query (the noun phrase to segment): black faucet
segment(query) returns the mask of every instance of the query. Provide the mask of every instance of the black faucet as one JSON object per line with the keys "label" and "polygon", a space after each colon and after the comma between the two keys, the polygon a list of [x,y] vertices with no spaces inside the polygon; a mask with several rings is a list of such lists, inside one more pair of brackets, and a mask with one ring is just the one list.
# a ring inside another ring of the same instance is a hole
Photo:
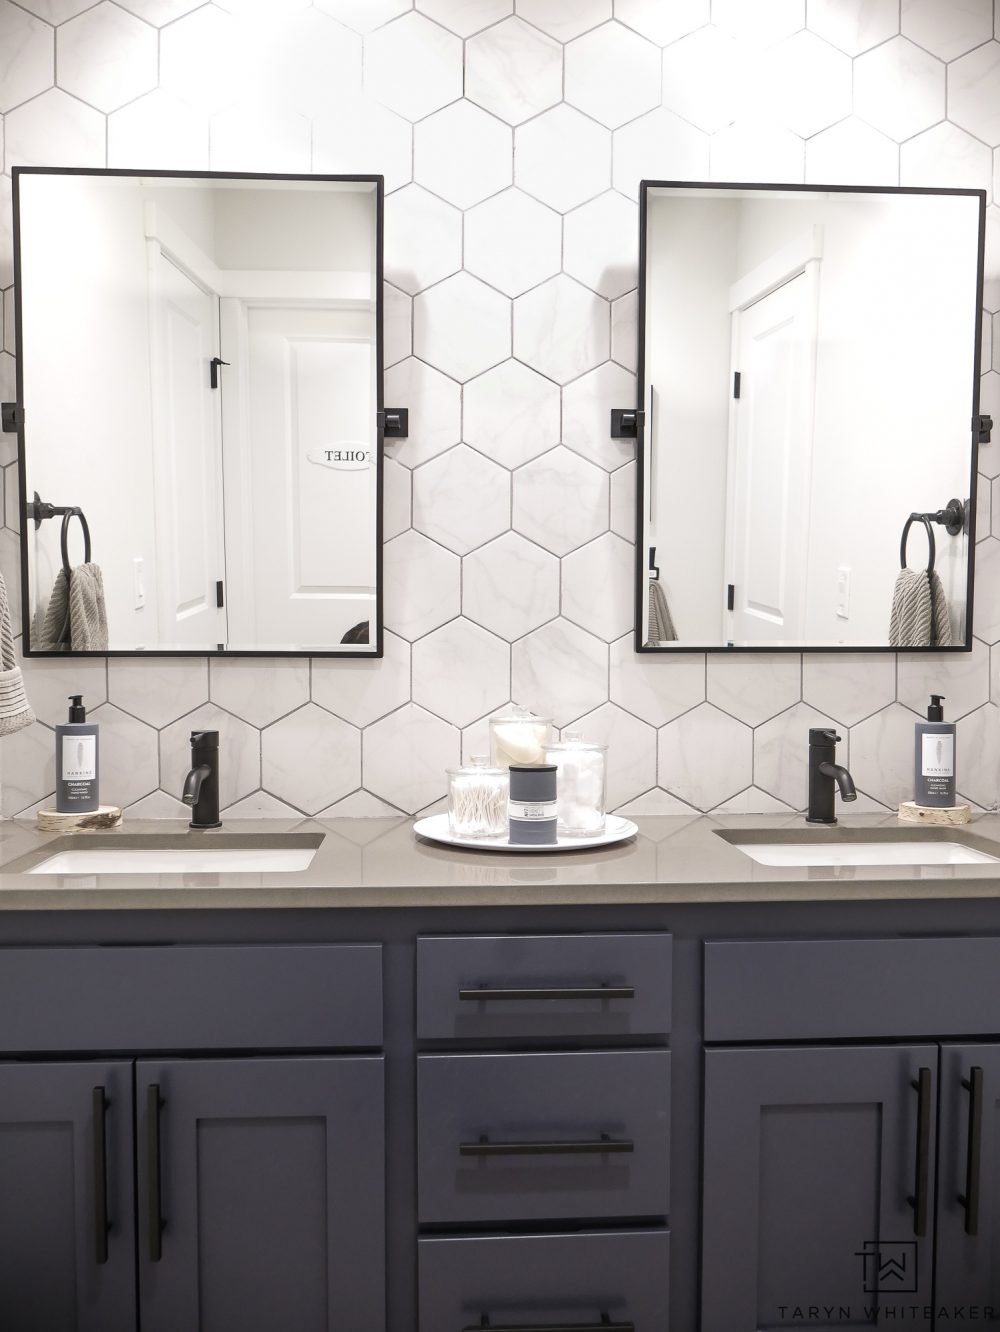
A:
{"label": "black faucet", "polygon": [[182,796],[183,802],[192,807],[192,816],[188,826],[193,829],[208,829],[221,827],[219,812],[218,760],[219,731],[196,731],[191,734],[192,767],[186,776]]}
{"label": "black faucet", "polygon": [[848,770],[835,762],[836,744],[841,738],[834,730],[826,728],[809,729],[808,809],[805,820],[810,823],[832,825],[838,823],[835,814],[835,784],[839,788],[842,799],[848,802],[856,800],[857,794],[853,780]]}

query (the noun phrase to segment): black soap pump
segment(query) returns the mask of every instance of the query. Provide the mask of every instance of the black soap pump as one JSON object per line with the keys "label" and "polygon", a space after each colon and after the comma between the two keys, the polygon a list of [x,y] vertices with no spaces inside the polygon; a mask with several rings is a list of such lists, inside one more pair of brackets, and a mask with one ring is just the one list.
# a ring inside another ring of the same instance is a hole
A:
{"label": "black soap pump", "polygon": [[917,722],[915,729],[914,801],[918,806],[934,808],[954,807],[956,802],[956,728],[954,723],[945,722],[943,718],[943,696],[931,695],[925,722]]}
{"label": "black soap pump", "polygon": [[69,697],[70,704],[68,722],[56,727],[56,810],[62,813],[85,813],[97,811],[99,807],[99,780],[98,725],[87,722],[82,694]]}

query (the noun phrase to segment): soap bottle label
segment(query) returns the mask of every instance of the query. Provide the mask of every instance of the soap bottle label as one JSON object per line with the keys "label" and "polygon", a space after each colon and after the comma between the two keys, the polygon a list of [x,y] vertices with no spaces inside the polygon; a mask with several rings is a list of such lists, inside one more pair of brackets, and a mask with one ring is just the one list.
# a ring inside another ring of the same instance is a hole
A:
{"label": "soap bottle label", "polygon": [[67,782],[88,782],[96,779],[96,736],[88,736],[65,736],[62,746],[62,781]]}
{"label": "soap bottle label", "polygon": [[954,735],[930,733],[922,735],[921,768],[923,777],[950,778],[954,776]]}

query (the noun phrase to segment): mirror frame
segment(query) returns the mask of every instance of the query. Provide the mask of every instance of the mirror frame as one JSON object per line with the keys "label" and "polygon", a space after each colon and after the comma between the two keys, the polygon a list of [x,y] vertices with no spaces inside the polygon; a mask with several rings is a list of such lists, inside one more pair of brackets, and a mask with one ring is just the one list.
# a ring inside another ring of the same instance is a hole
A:
{"label": "mirror frame", "polygon": [[[384,176],[380,174],[339,174],[184,171],[15,165],[12,169],[14,322],[16,356],[14,422],[17,439],[21,608],[21,653],[24,658],[193,657],[230,658],[341,658],[357,662],[381,659],[384,655],[383,510],[385,413],[383,328],[384,322]],[[19,189],[22,175],[68,175],[95,177],[262,181],[320,181],[367,184],[375,187],[376,457],[375,585],[374,650],[362,653],[330,649],[182,649],[154,647],[100,651],[44,651],[30,648],[31,614],[28,593],[28,529],[26,475],[26,438],[23,384],[21,259]]]}
{"label": "mirror frame", "polygon": [[[936,187],[803,184],[796,183],[671,180],[642,179],[639,186],[639,240],[636,343],[637,348],[636,405],[635,611],[634,650],[637,654],[719,653],[730,654],[757,653],[941,653],[972,652],[973,641],[974,586],[979,430],[986,209],[986,191],[974,189]],[[653,189],[777,191],[783,192],[909,195],[940,195],[973,197],[979,200],[978,245],[970,426],[971,472],[966,503],[966,528],[969,546],[964,642],[947,647],[931,646],[914,648],[879,645],[739,644],[645,644],[642,640],[643,609],[647,591],[647,553],[643,520],[645,493],[645,426],[643,406],[645,399],[646,357],[647,195]]]}

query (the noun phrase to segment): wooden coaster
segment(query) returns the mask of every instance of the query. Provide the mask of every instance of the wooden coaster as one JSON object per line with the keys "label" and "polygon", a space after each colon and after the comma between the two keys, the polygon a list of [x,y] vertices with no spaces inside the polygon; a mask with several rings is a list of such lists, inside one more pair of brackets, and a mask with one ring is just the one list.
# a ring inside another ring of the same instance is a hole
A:
{"label": "wooden coaster", "polygon": [[971,816],[971,807],[965,803],[951,807],[923,807],[912,801],[900,803],[898,816],[901,821],[933,825],[959,825],[969,823]]}
{"label": "wooden coaster", "polygon": [[95,811],[76,813],[61,812],[54,809],[39,810],[36,815],[37,826],[40,831],[59,831],[68,832],[86,830],[100,830],[118,827],[122,823],[123,811],[121,807],[101,805]]}

